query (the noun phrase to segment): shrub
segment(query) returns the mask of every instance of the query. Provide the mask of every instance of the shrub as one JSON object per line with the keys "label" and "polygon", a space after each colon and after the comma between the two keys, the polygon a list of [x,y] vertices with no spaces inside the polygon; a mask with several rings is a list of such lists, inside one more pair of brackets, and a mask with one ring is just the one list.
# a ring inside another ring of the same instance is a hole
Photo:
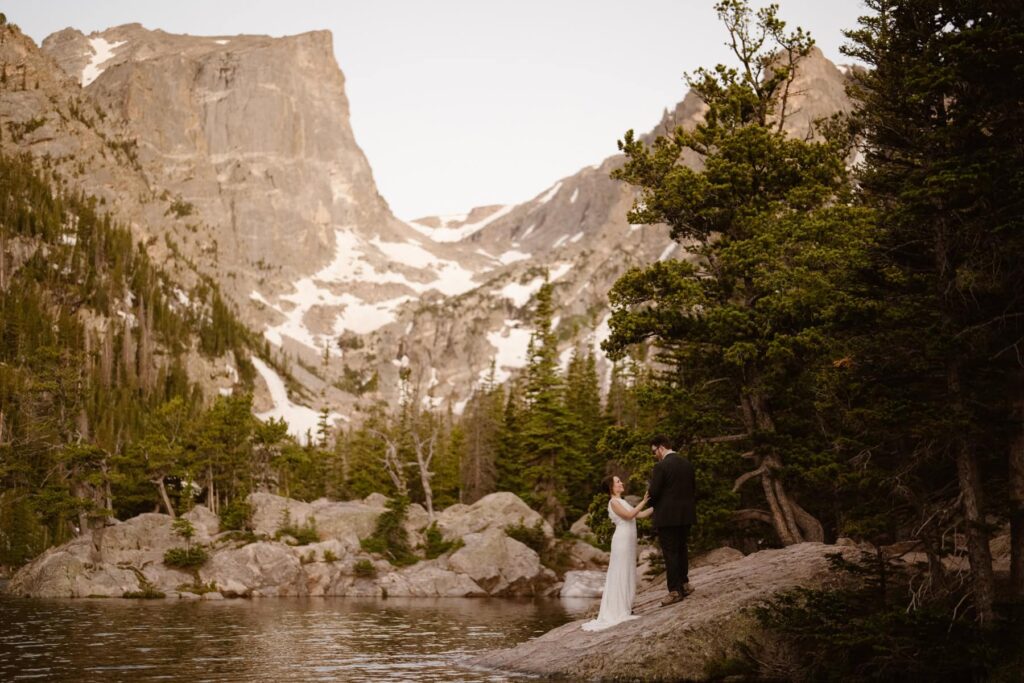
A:
{"label": "shrub", "polygon": [[246,499],[242,497],[236,497],[229,502],[224,508],[220,517],[221,530],[232,530],[243,531],[252,529],[251,518],[252,511],[251,507]]}
{"label": "shrub", "polygon": [[537,521],[533,527],[526,527],[521,520],[514,525],[509,525],[504,528],[505,533],[512,538],[528,546],[540,555],[547,549],[548,543],[548,538],[544,532],[541,519]]}
{"label": "shrub", "polygon": [[122,598],[133,599],[162,599],[166,597],[165,593],[157,590],[147,579],[137,572],[139,576],[139,590],[135,591],[128,591],[123,594]]}
{"label": "shrub", "polygon": [[427,559],[434,559],[450,551],[456,550],[464,546],[462,539],[457,539],[453,541],[446,541],[440,531],[437,527],[436,522],[430,524],[425,531],[425,538],[424,553]]}
{"label": "shrub", "polygon": [[356,576],[364,578],[371,578],[376,576],[376,569],[371,561],[366,559],[362,559],[355,563],[353,572]]}
{"label": "shrub", "polygon": [[307,520],[306,524],[300,527],[292,523],[289,510],[285,509],[281,526],[277,530],[274,537],[276,539],[280,539],[285,536],[289,536],[295,539],[294,545],[301,546],[319,542],[320,538],[316,526],[315,519],[311,517]]}
{"label": "shrub", "polygon": [[219,541],[230,542],[236,542],[245,545],[267,539],[267,537],[258,535],[252,531],[246,530],[244,531],[230,531],[219,537]]}
{"label": "shrub", "polygon": [[183,569],[197,568],[205,564],[208,559],[208,554],[206,550],[199,546],[187,548],[176,547],[168,549],[164,555],[163,562],[166,566]]}
{"label": "shrub", "polygon": [[165,553],[163,561],[166,566],[184,569],[202,566],[208,559],[208,554],[202,546],[191,546],[191,540],[195,534],[195,528],[187,518],[177,518],[172,523],[172,530],[186,540],[186,548],[177,547],[168,549]]}
{"label": "shrub", "polygon": [[304,565],[314,563],[316,558],[315,551],[311,550],[300,557],[300,564]]}
{"label": "shrub", "polygon": [[204,583],[196,579],[192,584],[182,584],[177,587],[177,590],[181,592],[188,592],[200,595],[208,593],[216,592],[219,590],[215,582],[211,580],[210,582]]}
{"label": "shrub", "polygon": [[906,598],[909,578],[885,560],[861,559],[860,563],[851,563],[836,554],[831,558],[834,571],[856,576],[855,585],[824,589],[799,588],[772,596],[750,610],[767,633],[786,644],[786,658],[771,671],[769,658],[763,656],[764,644],[752,640],[737,647],[762,674],[807,680],[864,681],[886,680],[959,681],[998,679],[998,669],[1019,658],[1019,647],[1011,640],[1009,628],[1001,631],[977,622],[968,610],[959,609],[964,597],[955,593],[932,597],[914,609],[907,609]]}
{"label": "shrub", "polygon": [[387,510],[378,517],[374,533],[369,537],[361,541],[361,547],[365,551],[382,555],[394,566],[408,566],[416,563],[420,560],[412,551],[404,524],[407,509],[409,502],[406,498],[397,497],[388,501]]}
{"label": "shrub", "polygon": [[334,552],[329,549],[325,549],[323,555],[323,561],[327,563],[332,563],[338,561],[338,556]]}
{"label": "shrub", "polygon": [[194,205],[184,200],[180,196],[175,198],[165,212],[165,215],[169,215],[173,213],[177,218],[182,218],[193,214],[195,210]]}
{"label": "shrub", "polygon": [[573,563],[571,552],[572,539],[560,539],[548,545],[543,551],[539,553],[541,563],[546,567],[554,571],[559,578],[563,578],[566,572],[572,569]]}

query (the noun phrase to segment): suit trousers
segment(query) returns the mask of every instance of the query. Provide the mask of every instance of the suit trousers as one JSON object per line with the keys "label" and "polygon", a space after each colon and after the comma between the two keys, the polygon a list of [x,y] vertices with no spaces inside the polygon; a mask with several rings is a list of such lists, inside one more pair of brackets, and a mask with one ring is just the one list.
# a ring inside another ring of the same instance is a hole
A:
{"label": "suit trousers", "polygon": [[658,527],[657,531],[664,558],[667,576],[667,587],[670,592],[677,591],[682,592],[682,586],[688,582],[688,541],[691,525]]}

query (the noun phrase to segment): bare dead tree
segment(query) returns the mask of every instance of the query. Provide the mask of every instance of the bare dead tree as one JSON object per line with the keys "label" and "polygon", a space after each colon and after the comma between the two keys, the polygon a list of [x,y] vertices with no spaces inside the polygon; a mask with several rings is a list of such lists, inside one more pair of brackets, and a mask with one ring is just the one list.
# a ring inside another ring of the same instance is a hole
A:
{"label": "bare dead tree", "polygon": [[382,463],[394,486],[398,495],[404,498],[408,497],[408,483],[403,463],[401,461],[397,442],[385,433],[371,428],[369,432],[383,441],[385,445],[381,458]]}

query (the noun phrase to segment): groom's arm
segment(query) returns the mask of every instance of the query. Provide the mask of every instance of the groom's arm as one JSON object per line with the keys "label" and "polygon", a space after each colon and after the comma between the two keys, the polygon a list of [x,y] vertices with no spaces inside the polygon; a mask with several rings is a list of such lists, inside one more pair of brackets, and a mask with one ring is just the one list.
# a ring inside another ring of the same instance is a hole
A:
{"label": "groom's arm", "polygon": [[655,508],[657,504],[664,487],[664,481],[665,477],[663,469],[656,464],[653,470],[648,489],[651,508]]}

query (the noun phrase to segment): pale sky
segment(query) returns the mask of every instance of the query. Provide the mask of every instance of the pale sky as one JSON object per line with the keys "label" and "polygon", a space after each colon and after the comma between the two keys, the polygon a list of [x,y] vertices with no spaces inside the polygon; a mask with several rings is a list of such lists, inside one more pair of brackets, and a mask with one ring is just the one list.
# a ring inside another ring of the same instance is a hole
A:
{"label": "pale sky", "polygon": [[[2,11],[37,42],[68,25],[87,33],[137,21],[148,28],[197,35],[266,34],[279,36],[326,28],[333,32],[336,59],[346,76],[354,132],[373,169],[378,188],[399,218],[462,213],[478,205],[519,203],[531,198],[559,179],[616,153],[616,142],[629,127],[646,132],[684,95],[683,72],[728,59],[724,33],[713,12],[713,0],[338,0],[160,0],[4,0]],[[861,0],[779,0],[783,20],[809,30],[827,57],[840,62],[841,29],[852,27],[865,10]]]}

